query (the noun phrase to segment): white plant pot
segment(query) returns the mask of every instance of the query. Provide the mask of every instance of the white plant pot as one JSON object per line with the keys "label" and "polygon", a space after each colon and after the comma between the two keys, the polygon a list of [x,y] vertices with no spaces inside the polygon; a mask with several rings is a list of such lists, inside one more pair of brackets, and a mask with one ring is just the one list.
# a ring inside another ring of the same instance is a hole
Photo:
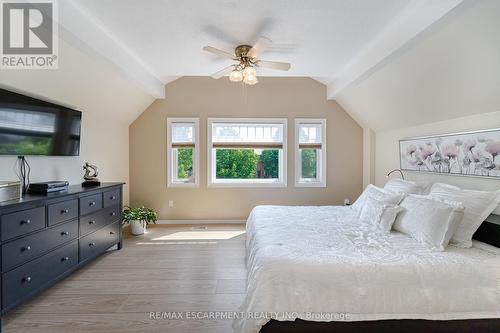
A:
{"label": "white plant pot", "polygon": [[130,231],[132,235],[141,235],[145,233],[147,223],[137,220],[132,220],[134,221],[130,221]]}

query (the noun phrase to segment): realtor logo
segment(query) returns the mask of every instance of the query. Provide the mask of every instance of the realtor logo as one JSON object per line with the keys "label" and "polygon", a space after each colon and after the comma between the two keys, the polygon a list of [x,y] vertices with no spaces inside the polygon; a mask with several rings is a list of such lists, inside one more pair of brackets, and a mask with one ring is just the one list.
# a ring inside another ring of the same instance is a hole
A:
{"label": "realtor logo", "polygon": [[58,41],[57,8],[55,0],[32,0],[28,1],[16,0],[0,0],[1,34],[1,57],[0,68],[5,69],[57,69],[58,63]]}

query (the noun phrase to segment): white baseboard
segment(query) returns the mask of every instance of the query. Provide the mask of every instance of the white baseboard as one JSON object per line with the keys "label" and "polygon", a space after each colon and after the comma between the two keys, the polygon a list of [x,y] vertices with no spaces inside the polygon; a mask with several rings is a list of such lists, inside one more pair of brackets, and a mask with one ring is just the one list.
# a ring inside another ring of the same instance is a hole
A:
{"label": "white baseboard", "polygon": [[224,219],[220,220],[159,220],[155,223],[157,224],[166,225],[199,225],[220,224],[245,224],[247,220],[239,219],[232,219],[230,220]]}

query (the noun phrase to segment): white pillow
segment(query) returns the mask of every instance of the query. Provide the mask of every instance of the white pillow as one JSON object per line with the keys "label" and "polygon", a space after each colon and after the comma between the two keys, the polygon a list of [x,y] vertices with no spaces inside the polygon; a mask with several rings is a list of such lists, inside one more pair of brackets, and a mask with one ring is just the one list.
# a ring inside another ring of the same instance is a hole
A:
{"label": "white pillow", "polygon": [[452,237],[456,231],[462,220],[464,215],[464,211],[465,209],[461,202],[446,200],[441,198],[433,197],[429,195],[414,195],[414,197],[418,197],[430,199],[438,201],[449,205],[453,207],[458,209],[457,220],[453,221],[453,222],[447,232],[446,231],[445,239],[446,245],[450,242]]}
{"label": "white pillow", "polygon": [[360,215],[360,220],[369,223],[374,226],[378,229],[384,232],[390,232],[397,215],[401,210],[400,206],[396,205],[387,204],[374,198],[371,196],[369,196],[361,210]]}
{"label": "white pillow", "polygon": [[454,231],[463,216],[464,209],[441,201],[436,200],[428,196],[408,195],[400,204],[402,209],[393,225],[394,230],[400,231],[409,235],[421,243],[434,249],[442,251],[447,245],[453,233],[448,231]]}
{"label": "white pillow", "polygon": [[421,194],[425,191],[426,185],[412,181],[405,180],[401,179],[391,179],[385,184],[384,189],[388,191],[409,194]]}
{"label": "white pillow", "polygon": [[390,192],[376,186],[369,184],[357,200],[353,203],[352,208],[359,213],[364,205],[366,200],[370,196],[377,200],[382,201],[387,204],[397,205],[404,197],[404,193],[400,193]]}
{"label": "white pillow", "polygon": [[435,198],[440,198],[446,200],[461,202],[465,209],[463,218],[451,240],[452,243],[458,246],[467,248],[472,246],[472,237],[484,220],[493,212],[500,202],[500,191],[493,192],[461,189],[451,185],[440,183],[436,183],[432,187],[429,195]]}

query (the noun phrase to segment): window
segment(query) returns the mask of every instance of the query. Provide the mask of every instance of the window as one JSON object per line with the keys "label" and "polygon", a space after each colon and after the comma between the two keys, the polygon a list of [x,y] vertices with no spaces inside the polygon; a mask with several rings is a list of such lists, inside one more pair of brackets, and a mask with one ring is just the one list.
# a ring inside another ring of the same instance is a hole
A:
{"label": "window", "polygon": [[326,119],[295,119],[295,167],[295,186],[300,187],[326,187]]}
{"label": "window", "polygon": [[168,118],[167,121],[167,173],[168,187],[197,187],[199,184],[199,147],[197,142],[199,137],[199,122],[198,118]]}
{"label": "window", "polygon": [[208,186],[247,187],[286,187],[286,143],[287,119],[223,119],[213,118],[208,120]]}

